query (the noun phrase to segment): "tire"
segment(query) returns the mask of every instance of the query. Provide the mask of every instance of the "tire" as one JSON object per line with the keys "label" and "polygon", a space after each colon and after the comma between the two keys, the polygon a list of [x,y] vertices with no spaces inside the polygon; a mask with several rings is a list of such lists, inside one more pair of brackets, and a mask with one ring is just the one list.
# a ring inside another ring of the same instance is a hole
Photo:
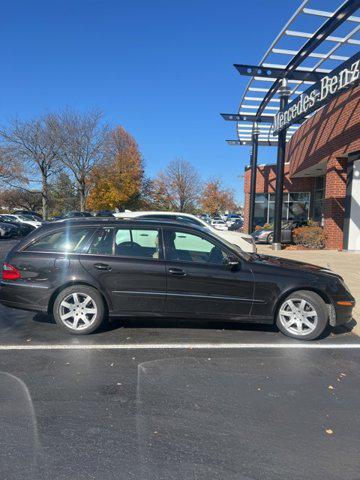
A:
{"label": "tire", "polygon": [[274,235],[271,233],[270,233],[267,238],[267,242],[268,244],[272,244],[273,243]]}
{"label": "tire", "polygon": [[[292,293],[282,300],[277,310],[276,317],[276,325],[282,333],[290,337],[302,340],[313,340],[319,337],[328,326],[329,312],[326,304],[322,298],[314,292],[301,290]],[[306,314],[301,314],[302,310]],[[291,310],[294,306],[295,310]],[[306,318],[306,324],[304,321]]]}
{"label": "tire", "polygon": [[53,315],[56,322],[59,326],[70,334],[81,335],[85,335],[93,332],[99,328],[105,321],[105,309],[104,302],[99,292],[94,288],[81,284],[68,287],[62,290],[55,299],[53,307]]}

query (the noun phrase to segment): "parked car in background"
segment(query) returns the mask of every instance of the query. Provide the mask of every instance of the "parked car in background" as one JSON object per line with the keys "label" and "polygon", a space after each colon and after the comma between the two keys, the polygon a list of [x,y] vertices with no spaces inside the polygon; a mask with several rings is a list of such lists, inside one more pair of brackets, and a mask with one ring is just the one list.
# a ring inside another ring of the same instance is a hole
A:
{"label": "parked car in background", "polygon": [[218,230],[220,230],[224,231],[228,230],[228,227],[224,220],[218,219],[213,219],[211,222],[211,226]]}
{"label": "parked car in background", "polygon": [[33,226],[29,224],[27,224],[23,222],[15,221],[12,217],[7,215],[8,214],[1,214],[0,217],[0,222],[3,222],[16,228],[16,236],[25,236],[32,232],[36,227]]}
{"label": "parked car in background", "polygon": [[0,302],[9,307],[45,312],[53,315],[57,324],[70,334],[87,334],[97,330],[108,316],[152,316],[204,318],[276,324],[285,335],[301,340],[312,340],[319,337],[329,325],[338,325],[350,321],[355,301],[341,277],[328,269],[283,258],[246,254],[236,246],[223,240],[206,229],[181,222],[132,220],[119,222],[115,219],[84,218],[47,224],[18,243],[6,256],[2,271]]}
{"label": "parked car in background", "polygon": [[42,219],[42,218],[37,215],[33,215],[28,213],[24,214],[23,212],[22,216],[27,218],[28,220],[32,221],[41,222],[42,224],[46,222]]}
{"label": "parked car in background", "polygon": [[11,238],[15,237],[19,235],[19,231],[16,227],[5,222],[1,222],[0,220],[0,238],[3,239],[7,238]]}
{"label": "parked car in background", "polygon": [[37,228],[41,226],[43,222],[42,221],[34,220],[31,219],[25,215],[21,214],[6,214],[6,215],[14,220],[14,221],[31,225],[36,228]]}
{"label": "parked car in background", "polygon": [[127,211],[125,212],[118,212],[113,215],[118,218],[131,219],[137,218],[142,219],[160,220],[164,219],[173,220],[187,224],[193,225],[207,229],[213,234],[215,234],[227,241],[238,246],[242,250],[249,253],[256,253],[256,245],[251,235],[238,232],[233,232],[218,230],[201,218],[199,218],[194,215],[180,212],[160,211],[137,211],[135,212]]}
{"label": "parked car in background", "polygon": [[228,227],[232,226],[237,220],[241,220],[242,218],[240,214],[228,214],[226,218],[226,223]]}
{"label": "parked car in background", "polygon": [[97,217],[114,217],[114,212],[110,210],[102,210],[100,211],[94,212],[94,216]]}
{"label": "parked car in background", "polygon": [[59,217],[56,218],[59,219],[78,218],[88,217],[92,217],[93,216],[91,212],[83,211],[84,212],[78,211],[70,211]]}
{"label": "parked car in background", "polygon": [[244,223],[243,219],[239,218],[233,223],[228,227],[229,231],[242,231],[244,224]]}
{"label": "parked car in background", "polygon": [[[255,243],[266,243],[271,244],[274,240],[274,232],[272,228],[266,229],[260,229],[255,231],[251,234],[254,239]],[[295,226],[292,224],[283,225],[281,232],[281,243],[292,243],[292,230]]]}
{"label": "parked car in background", "polygon": [[37,213],[37,212],[29,210],[17,210],[13,212],[13,213],[17,215],[19,214],[23,214],[24,215],[33,217],[34,220],[42,221],[43,220],[42,216]]}
{"label": "parked car in background", "polygon": [[197,217],[199,218],[210,224],[211,222],[211,216],[208,214],[201,214]]}

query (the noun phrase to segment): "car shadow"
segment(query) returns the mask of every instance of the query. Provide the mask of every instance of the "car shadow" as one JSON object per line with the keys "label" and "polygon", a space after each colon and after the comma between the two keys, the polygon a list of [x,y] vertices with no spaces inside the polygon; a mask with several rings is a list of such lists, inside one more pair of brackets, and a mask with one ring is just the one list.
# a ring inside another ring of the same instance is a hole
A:
{"label": "car shadow", "polygon": [[[280,331],[275,324],[265,324],[248,322],[224,321],[213,320],[197,318],[198,319],[158,317],[113,317],[107,322],[105,322],[101,328],[92,334],[93,335],[109,332],[122,328],[133,329],[147,329],[151,328],[158,329],[178,329],[224,331],[240,331],[277,333]],[[354,318],[346,324],[335,327],[328,327],[317,340],[325,339],[330,335],[338,336],[339,335],[350,334],[357,323]],[[56,324],[53,316],[42,313],[36,313],[33,318],[34,322],[46,324]]]}
{"label": "car shadow", "polygon": [[[112,317],[109,321],[104,323],[104,326],[94,333],[116,330],[120,328],[146,328],[169,329],[173,328],[184,329],[199,329],[203,330],[207,329],[216,330],[248,330],[274,332],[278,331],[275,325],[267,324],[256,324],[249,322],[243,322],[215,321],[207,319],[197,319],[158,317],[140,317]],[[33,318],[34,322],[46,324],[56,324],[53,316],[43,313],[36,313]]]}

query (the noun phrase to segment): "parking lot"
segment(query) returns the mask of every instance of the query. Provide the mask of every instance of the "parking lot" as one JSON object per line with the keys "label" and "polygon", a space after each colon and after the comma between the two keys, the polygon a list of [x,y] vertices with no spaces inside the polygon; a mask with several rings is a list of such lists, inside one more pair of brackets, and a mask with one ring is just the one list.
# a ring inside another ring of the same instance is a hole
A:
{"label": "parking lot", "polygon": [[[0,470],[2,479],[111,479],[115,478],[128,479],[352,479],[359,478],[359,389],[360,339],[344,329],[332,330],[327,337],[315,342],[302,343],[285,337],[272,327],[182,320],[115,319],[105,331],[89,336],[70,336],[60,331],[49,316],[0,307],[0,403]],[[12,242],[1,242],[2,255]]]}

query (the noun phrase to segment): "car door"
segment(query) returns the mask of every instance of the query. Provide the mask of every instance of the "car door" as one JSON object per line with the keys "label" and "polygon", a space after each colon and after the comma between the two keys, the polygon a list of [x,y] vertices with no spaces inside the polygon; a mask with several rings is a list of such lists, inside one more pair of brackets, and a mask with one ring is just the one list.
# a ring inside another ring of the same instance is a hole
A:
{"label": "car door", "polygon": [[174,314],[191,314],[212,316],[217,318],[221,316],[234,317],[246,317],[250,314],[253,298],[254,283],[252,271],[247,267],[246,262],[240,262],[236,265],[230,265],[235,253],[230,250],[220,241],[209,235],[175,227],[164,227],[164,249],[166,262],[167,282],[167,289],[166,312]]}
{"label": "car door", "polygon": [[116,227],[101,227],[95,235],[86,255],[82,255],[80,259],[81,263],[93,277],[111,303],[111,313],[115,314],[138,313],[162,313],[164,309],[166,292],[166,271],[159,240],[160,230],[153,227],[130,227],[126,226]]}

